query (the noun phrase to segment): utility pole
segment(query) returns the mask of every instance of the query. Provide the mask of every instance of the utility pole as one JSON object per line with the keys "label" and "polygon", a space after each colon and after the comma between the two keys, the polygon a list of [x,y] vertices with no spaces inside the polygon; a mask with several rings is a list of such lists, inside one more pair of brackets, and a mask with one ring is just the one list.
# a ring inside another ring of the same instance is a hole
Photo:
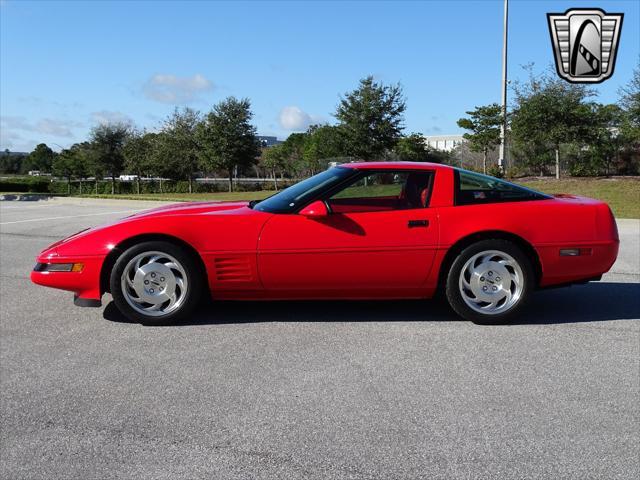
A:
{"label": "utility pole", "polygon": [[505,147],[505,139],[507,124],[507,50],[508,28],[508,0],[504,0],[504,16],[503,39],[502,64],[502,97],[501,101],[502,111],[502,119],[500,131],[500,141],[498,165],[500,171],[504,173]]}

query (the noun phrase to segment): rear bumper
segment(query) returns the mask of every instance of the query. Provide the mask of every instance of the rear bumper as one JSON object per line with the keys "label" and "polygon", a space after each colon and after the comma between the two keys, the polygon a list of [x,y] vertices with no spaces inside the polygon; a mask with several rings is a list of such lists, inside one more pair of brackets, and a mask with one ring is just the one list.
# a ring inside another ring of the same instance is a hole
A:
{"label": "rear bumper", "polygon": [[62,272],[32,271],[30,275],[31,281],[36,284],[48,287],[70,291],[75,294],[74,303],[87,301],[100,302],[101,298],[100,283],[100,275],[104,257],[100,256],[63,257],[49,255],[38,257],[37,262],[41,264],[60,263],[83,263],[83,270],[79,272]]}
{"label": "rear bumper", "polygon": [[[568,244],[562,244],[535,246],[541,262],[542,270],[541,287],[573,283],[584,281],[596,278],[610,270],[617,258],[619,247],[619,240],[612,240],[608,241],[588,242],[579,242]],[[560,250],[580,248],[584,253],[578,256],[560,256]]]}

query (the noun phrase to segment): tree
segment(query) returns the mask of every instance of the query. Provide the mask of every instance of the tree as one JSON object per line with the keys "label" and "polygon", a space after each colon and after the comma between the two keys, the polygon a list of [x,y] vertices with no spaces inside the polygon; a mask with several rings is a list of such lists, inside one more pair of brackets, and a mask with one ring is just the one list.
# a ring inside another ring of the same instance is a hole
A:
{"label": "tree", "polygon": [[271,171],[273,176],[275,190],[278,191],[277,174],[277,170],[283,170],[285,163],[285,159],[284,150],[281,143],[280,145],[276,145],[264,149],[262,153],[262,163],[264,167]]}
{"label": "tree", "polygon": [[341,99],[335,114],[344,132],[347,154],[365,160],[373,160],[382,156],[384,152],[394,147],[401,135],[403,128],[403,115],[406,105],[401,86],[397,85],[387,85],[374,81],[372,75],[361,80],[358,88],[348,93]]}
{"label": "tree", "polygon": [[54,174],[58,176],[63,177],[67,179],[67,194],[71,194],[71,179],[74,172],[74,163],[73,152],[69,149],[63,149],[56,157],[54,161],[52,166]]}
{"label": "tree", "polygon": [[281,145],[285,162],[284,160],[283,168],[288,174],[292,176],[300,175],[305,170],[304,159],[305,148],[309,135],[306,133],[291,133]]}
{"label": "tree", "polygon": [[124,146],[130,132],[130,125],[123,123],[112,123],[108,124],[102,124],[94,128],[91,132],[91,142],[92,148],[95,153],[95,159],[101,170],[109,174],[112,182],[111,193],[115,194],[115,177],[122,172],[124,161]]}
{"label": "tree", "polygon": [[614,104],[606,105],[596,104],[594,111],[595,117],[594,126],[588,149],[591,158],[596,165],[599,173],[603,170],[605,175],[610,175],[611,171],[611,164],[617,156],[624,140],[620,134],[619,127],[624,113],[620,107]]}
{"label": "tree", "polygon": [[43,172],[50,173],[52,170],[53,162],[56,156],[56,153],[44,143],[40,143],[35,148],[28,156],[23,166],[24,172],[31,170],[37,170]]}
{"label": "tree", "polygon": [[0,157],[0,173],[5,174],[15,174],[20,173],[23,169],[23,164],[26,158],[26,154],[12,152],[7,148]]}
{"label": "tree", "polygon": [[210,168],[218,168],[223,169],[228,173],[229,191],[233,191],[233,174],[235,169],[249,166],[257,162],[257,158],[260,154],[260,145],[256,135],[256,129],[251,123],[252,115],[250,102],[247,98],[238,100],[232,96],[214,106],[198,129],[198,138],[202,147],[201,159],[204,165]]}
{"label": "tree", "polygon": [[592,134],[595,119],[594,110],[594,104],[587,102],[588,98],[594,95],[593,91],[582,85],[571,84],[550,74],[546,74],[539,77],[531,77],[529,83],[523,86],[516,84],[515,91],[516,107],[512,113],[511,124],[511,130],[513,138],[516,143],[528,143],[532,142],[539,145],[545,145],[555,153],[555,172],[556,178],[560,178],[560,145],[565,143],[582,142]]}
{"label": "tree", "polygon": [[470,118],[460,118],[457,123],[459,127],[470,131],[473,133],[466,133],[462,136],[467,140],[472,151],[483,152],[483,173],[487,174],[487,155],[489,150],[500,144],[500,126],[502,122],[501,107],[496,103],[489,105],[476,107],[474,110],[465,112]]}
{"label": "tree", "polygon": [[82,194],[82,184],[83,180],[94,167],[93,163],[94,153],[92,146],[87,142],[73,144],[70,148],[62,150],[55,158],[53,164],[53,173],[58,176],[63,177],[67,180],[67,193],[71,194],[71,186],[72,178],[75,177],[79,179],[79,193]]}
{"label": "tree", "polygon": [[155,168],[161,176],[165,174],[175,179],[186,178],[188,182],[189,193],[193,193],[193,181],[195,173],[199,170],[199,162],[200,146],[198,141],[197,130],[201,120],[199,112],[186,107],[180,111],[177,107],[165,121],[162,131],[155,139],[155,152],[152,158]]}
{"label": "tree", "polygon": [[326,167],[328,160],[346,156],[346,147],[344,133],[342,127],[329,125],[314,125],[308,128],[303,151],[303,158],[306,168],[309,169],[311,175]]}
{"label": "tree", "polygon": [[622,108],[622,115],[618,126],[620,143],[624,145],[621,153],[622,161],[618,168],[627,174],[637,174],[640,169],[640,63],[634,70],[632,78],[629,83],[621,88],[619,92],[620,96],[619,104]]}
{"label": "tree", "polygon": [[424,136],[419,133],[413,133],[405,137],[400,138],[394,149],[395,156],[400,160],[405,161],[426,162],[439,161],[439,158],[434,153],[428,145]]}
{"label": "tree", "polygon": [[[628,116],[628,120],[634,128],[640,130],[640,63],[634,70],[632,78],[627,85],[621,87],[619,91],[620,97],[619,103]],[[640,136],[640,131],[635,133]]]}
{"label": "tree", "polygon": [[146,173],[153,170],[154,148],[155,146],[156,134],[142,131],[134,130],[128,138],[124,148],[124,165],[127,171],[134,173],[137,177],[136,182],[136,186],[137,194],[140,194],[140,178]]}
{"label": "tree", "polygon": [[96,170],[95,161],[95,155],[90,143],[86,142],[76,143],[70,147],[71,157],[71,166],[72,174],[78,178],[79,182],[79,193],[83,194],[83,180],[90,174]]}

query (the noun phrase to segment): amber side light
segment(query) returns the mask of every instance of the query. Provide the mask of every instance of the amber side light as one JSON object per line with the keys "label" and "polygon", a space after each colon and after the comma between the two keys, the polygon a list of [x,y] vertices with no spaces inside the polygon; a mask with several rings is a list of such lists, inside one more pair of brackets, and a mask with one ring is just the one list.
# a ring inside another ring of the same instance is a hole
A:
{"label": "amber side light", "polygon": [[559,251],[560,256],[585,256],[592,255],[592,249],[590,248],[571,248],[569,249],[560,249],[560,253]]}
{"label": "amber side light", "polygon": [[34,271],[39,272],[80,272],[84,269],[84,264],[80,263],[37,263],[35,267],[34,266]]}

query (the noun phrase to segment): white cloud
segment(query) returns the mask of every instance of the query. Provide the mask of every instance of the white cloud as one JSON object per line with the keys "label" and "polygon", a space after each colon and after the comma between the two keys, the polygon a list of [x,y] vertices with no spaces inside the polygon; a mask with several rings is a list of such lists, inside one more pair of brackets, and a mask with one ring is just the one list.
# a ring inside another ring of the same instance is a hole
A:
{"label": "white cloud", "polygon": [[292,131],[299,131],[306,130],[311,124],[320,122],[321,121],[320,117],[308,114],[296,106],[287,106],[282,109],[278,118],[281,128]]}
{"label": "white cloud", "polygon": [[33,132],[40,134],[61,137],[73,137],[72,129],[83,126],[81,123],[63,119],[58,119],[44,118],[39,120],[34,123],[29,122],[25,117],[19,116],[1,116],[0,121],[1,129],[10,132],[17,130]]}
{"label": "white cloud", "polygon": [[102,111],[91,112],[91,120],[95,123],[101,124],[120,123],[129,124],[133,124],[133,120],[127,115],[121,112],[117,111],[101,110]]}
{"label": "white cloud", "polygon": [[143,86],[143,93],[149,99],[163,103],[174,104],[186,104],[200,99],[202,94],[213,89],[213,83],[201,74],[196,74],[190,77],[180,77],[169,74],[156,74],[149,79]]}
{"label": "white cloud", "polygon": [[64,122],[57,120],[45,118],[37,122],[35,126],[35,131],[39,133],[56,136],[67,137],[72,137],[73,135],[70,127],[75,126],[75,122]]}

